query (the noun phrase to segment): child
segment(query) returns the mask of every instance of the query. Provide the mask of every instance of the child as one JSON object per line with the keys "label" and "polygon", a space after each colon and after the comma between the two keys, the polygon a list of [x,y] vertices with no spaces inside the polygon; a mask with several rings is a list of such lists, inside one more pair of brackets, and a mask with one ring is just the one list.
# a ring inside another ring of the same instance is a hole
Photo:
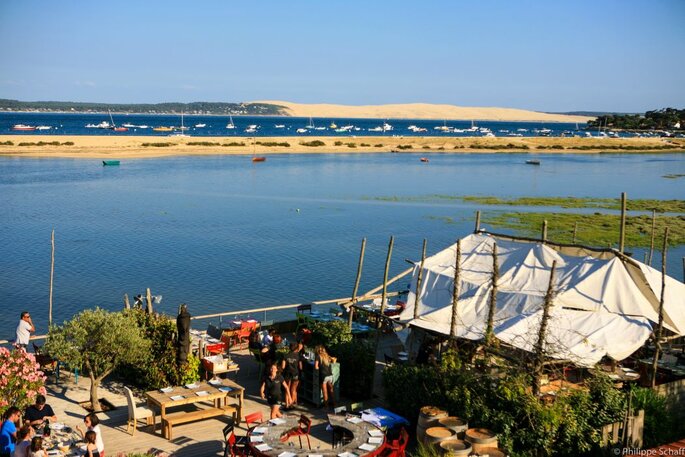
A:
{"label": "child", "polygon": [[48,457],[44,449],[43,451],[43,438],[39,436],[34,436],[31,441],[30,447],[29,448],[28,457]]}
{"label": "child", "polygon": [[101,456],[97,448],[96,442],[97,436],[96,431],[90,430],[85,433],[86,449],[85,457],[101,457]]}

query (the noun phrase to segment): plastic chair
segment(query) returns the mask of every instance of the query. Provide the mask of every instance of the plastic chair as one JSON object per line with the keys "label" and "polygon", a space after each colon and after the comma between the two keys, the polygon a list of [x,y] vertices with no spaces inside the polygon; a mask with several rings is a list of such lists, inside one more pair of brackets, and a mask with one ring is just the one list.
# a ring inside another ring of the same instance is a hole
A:
{"label": "plastic chair", "polygon": [[259,411],[245,416],[245,420],[246,426],[250,431],[252,429],[251,424],[258,424],[264,422],[262,412]]}
{"label": "plastic chair", "polygon": [[244,456],[248,455],[247,444],[247,436],[236,436],[234,432],[235,423],[233,418],[228,418],[229,422],[223,430],[225,446],[224,453],[224,457],[228,457]]}
{"label": "plastic chair", "polygon": [[399,438],[390,442],[386,442],[382,453],[383,457],[405,457],[405,451],[409,440],[409,436],[405,428],[402,427]]}
{"label": "plastic chair", "polygon": [[298,427],[293,436],[298,436],[299,441],[301,450],[303,448],[301,436],[306,436],[307,441],[309,450],[311,450],[311,445],[309,436],[311,427],[311,419],[302,414],[298,421]]}
{"label": "plastic chair", "polygon": [[154,411],[144,406],[137,407],[134,400],[132,392],[128,387],[124,386],[128,405],[128,410],[127,433],[132,429],[131,435],[134,437],[137,426],[137,422],[142,419],[146,419],[146,423],[153,426],[153,434],[156,428],[156,416]]}

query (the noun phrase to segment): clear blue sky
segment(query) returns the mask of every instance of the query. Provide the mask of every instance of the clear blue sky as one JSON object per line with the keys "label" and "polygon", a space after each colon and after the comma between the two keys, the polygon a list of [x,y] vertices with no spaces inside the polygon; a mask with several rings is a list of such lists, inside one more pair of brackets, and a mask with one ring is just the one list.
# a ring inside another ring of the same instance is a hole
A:
{"label": "clear blue sky", "polygon": [[639,112],[668,106],[685,108],[685,0],[550,1],[479,0],[459,1],[284,1],[175,1],[120,0],[115,2],[0,0],[0,98],[97,102],[240,101],[271,99],[310,103],[374,104],[419,102],[455,104],[465,106],[500,106],[550,111],[599,110]]}

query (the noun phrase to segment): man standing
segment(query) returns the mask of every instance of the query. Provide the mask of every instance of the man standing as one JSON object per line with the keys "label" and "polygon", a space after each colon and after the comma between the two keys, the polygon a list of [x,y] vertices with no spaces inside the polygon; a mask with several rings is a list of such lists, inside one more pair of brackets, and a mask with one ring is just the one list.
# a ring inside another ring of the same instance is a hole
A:
{"label": "man standing", "polygon": [[29,341],[30,333],[35,332],[35,328],[32,322],[29,312],[25,311],[21,312],[21,317],[16,329],[16,337],[15,346],[20,347],[26,349],[28,345]]}

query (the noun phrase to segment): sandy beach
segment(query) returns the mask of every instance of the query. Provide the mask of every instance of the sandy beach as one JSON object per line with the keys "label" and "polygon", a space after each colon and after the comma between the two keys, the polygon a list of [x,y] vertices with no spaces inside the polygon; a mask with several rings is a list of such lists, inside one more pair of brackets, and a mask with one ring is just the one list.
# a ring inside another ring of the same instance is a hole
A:
{"label": "sandy beach", "polygon": [[[2,135],[0,139],[0,156],[105,159],[128,159],[173,156],[214,155],[263,155],[283,153],[386,153],[393,152],[416,153],[465,153],[476,152],[489,153],[502,152],[533,153],[586,153],[611,152],[672,152],[685,150],[685,139],[676,140],[661,138],[601,139],[588,138],[516,137],[488,138],[392,137],[265,137],[254,138],[242,137],[191,137],[101,136]],[[59,145],[37,145],[41,141],[47,143],[58,141]],[[313,142],[324,142],[319,146],[306,146]],[[621,150],[617,148],[636,148],[632,150]]]}
{"label": "sandy beach", "polygon": [[251,103],[269,103],[285,107],[285,115],[296,117],[357,118],[417,119],[503,121],[528,121],[577,123],[584,123],[595,117],[554,114],[512,108],[490,107],[465,107],[443,104],[414,103],[402,104],[366,105],[362,106],[327,104],[303,104],[284,101],[260,101]]}

